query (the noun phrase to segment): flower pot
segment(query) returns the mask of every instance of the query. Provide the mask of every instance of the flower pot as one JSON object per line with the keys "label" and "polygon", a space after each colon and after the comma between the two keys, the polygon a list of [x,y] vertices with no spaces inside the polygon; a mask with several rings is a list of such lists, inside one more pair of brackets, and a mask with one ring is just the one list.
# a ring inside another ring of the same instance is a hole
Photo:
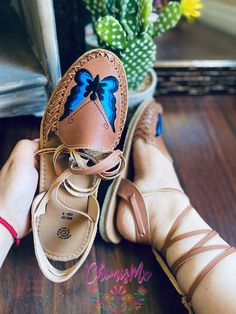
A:
{"label": "flower pot", "polygon": [[89,24],[85,26],[85,39],[86,49],[88,50],[93,49],[98,47],[98,44],[97,37],[93,30],[92,24]]}
{"label": "flower pot", "polygon": [[130,108],[131,108],[139,104],[145,100],[146,99],[153,97],[153,95],[154,95],[157,83],[157,77],[156,72],[152,69],[151,69],[148,74],[147,78],[143,81],[138,89],[133,91],[128,90],[128,104]]}

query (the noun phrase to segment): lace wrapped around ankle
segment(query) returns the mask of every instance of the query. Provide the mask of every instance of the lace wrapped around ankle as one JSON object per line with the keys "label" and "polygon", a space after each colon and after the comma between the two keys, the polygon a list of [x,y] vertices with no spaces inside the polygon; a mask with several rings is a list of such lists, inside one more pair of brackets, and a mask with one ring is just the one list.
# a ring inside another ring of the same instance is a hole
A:
{"label": "lace wrapped around ankle", "polygon": [[[176,219],[169,231],[162,247],[159,253],[153,246],[153,251],[158,262],[178,292],[182,297],[182,304],[188,309],[189,313],[193,313],[192,305],[191,302],[193,295],[197,288],[203,281],[214,267],[223,260],[227,256],[236,252],[236,249],[227,244],[207,245],[207,242],[217,235],[217,232],[209,228],[207,229],[201,229],[188,232],[175,236],[174,235],[176,231],[184,220],[186,216],[190,213],[193,208],[190,203],[180,214]],[[126,179],[122,179],[118,192],[118,195],[128,203],[130,208],[132,211],[135,221],[137,242],[147,244],[153,244],[150,235],[150,225],[148,212],[142,194],[137,186],[132,182]],[[206,265],[197,276],[187,292],[185,294],[180,287],[176,279],[177,273],[184,264],[197,255],[212,250],[220,250],[222,251]],[[172,265],[168,265],[165,259],[167,251],[170,247],[178,242],[200,234],[204,235],[202,239],[197,242],[192,248],[177,259]],[[159,193],[168,192],[179,193],[186,197],[183,191],[172,188],[162,188],[151,192]]]}

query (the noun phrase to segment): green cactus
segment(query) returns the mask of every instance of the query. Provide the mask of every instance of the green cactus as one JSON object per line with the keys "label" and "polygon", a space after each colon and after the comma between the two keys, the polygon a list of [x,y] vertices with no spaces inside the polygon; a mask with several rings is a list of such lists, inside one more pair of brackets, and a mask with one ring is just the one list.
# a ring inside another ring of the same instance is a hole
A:
{"label": "green cactus", "polygon": [[91,15],[93,24],[96,22],[99,17],[107,15],[108,13],[107,3],[105,2],[109,2],[109,0],[105,1],[106,0],[84,0],[85,6],[88,11],[89,9],[89,11]]}
{"label": "green cactus", "polygon": [[130,89],[136,89],[145,78],[148,72],[155,62],[156,58],[156,46],[154,42],[154,38],[161,35],[176,25],[182,14],[181,7],[181,3],[170,1],[158,16],[155,22],[150,22],[150,16],[152,9],[152,0],[84,0],[87,9],[90,11],[95,31],[98,37],[99,45],[116,53],[121,59],[124,65],[127,75],[128,85]]}
{"label": "green cactus", "polygon": [[152,9],[152,0],[140,0],[140,3],[138,13],[138,17],[139,31],[142,32],[146,32],[147,29],[149,24],[149,19]]}
{"label": "green cactus", "polygon": [[128,38],[131,39],[138,34],[137,23],[138,25],[138,17],[137,15],[138,11],[138,7],[137,0],[121,0],[123,1],[123,5],[121,13],[121,22],[123,26],[126,31]]}
{"label": "green cactus", "polygon": [[153,29],[154,35],[159,36],[161,35],[170,29],[176,26],[181,16],[181,11],[179,3],[175,2],[169,2],[169,3],[159,15],[157,20],[156,21],[153,25]]}
{"label": "green cactus", "polygon": [[109,0],[111,1],[106,1],[107,11],[108,14],[114,16],[115,16],[116,12],[115,13],[116,5],[116,0]]}
{"label": "green cactus", "polygon": [[153,65],[155,61],[156,57],[156,47],[151,37],[145,34],[145,36],[137,37],[127,43],[126,47],[120,52],[120,56],[123,62],[126,72],[127,79],[128,83],[130,89],[136,89],[140,83],[144,80],[149,70]]}
{"label": "green cactus", "polygon": [[107,43],[105,44],[109,46],[113,49],[124,49],[126,45],[126,34],[118,20],[111,16],[106,16],[98,19],[98,20],[95,27],[97,33],[102,42]]}

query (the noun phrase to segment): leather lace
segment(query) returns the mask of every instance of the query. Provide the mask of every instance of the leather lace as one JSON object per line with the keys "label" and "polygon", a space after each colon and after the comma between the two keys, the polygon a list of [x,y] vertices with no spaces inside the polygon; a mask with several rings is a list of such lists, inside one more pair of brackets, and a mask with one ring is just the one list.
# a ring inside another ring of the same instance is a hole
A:
{"label": "leather lace", "polygon": [[[96,190],[99,184],[101,179],[106,180],[110,180],[120,175],[120,173],[124,170],[125,166],[125,160],[121,151],[118,150],[95,157],[86,151],[75,148],[71,148],[62,144],[55,148],[44,148],[37,151],[35,155],[53,154],[53,165],[56,175],[60,176],[63,171],[60,168],[59,157],[63,154],[68,154],[69,156],[68,161],[69,163],[67,171],[69,173],[60,184],[63,183],[65,189],[71,194],[75,196],[82,196],[89,195],[93,194]],[[93,176],[93,181],[90,187],[86,188],[80,187],[74,184],[70,179],[74,175],[86,175]]]}
{"label": "leather lace", "polygon": [[[192,314],[193,312],[191,301],[194,293],[199,286],[215,266],[221,262],[228,255],[236,253],[236,249],[227,244],[208,244],[209,241],[218,235],[217,232],[209,228],[203,229],[199,229],[175,235],[175,233],[183,222],[185,218],[193,209],[190,203],[177,217],[174,222],[167,235],[161,250],[161,255],[153,246],[153,251],[160,265],[178,292],[182,297],[182,302],[189,312]],[[122,179],[118,191],[118,195],[128,202],[133,213],[136,223],[136,233],[138,242],[142,242],[141,234],[150,235],[148,214],[145,203],[143,198],[154,193],[177,193],[181,195],[189,202],[189,200],[182,190],[171,188],[163,188],[155,189],[145,193],[141,193],[136,185],[128,180]],[[201,270],[186,293],[183,292],[177,281],[176,276],[181,267],[193,257],[208,251],[213,251],[218,249],[218,254]],[[165,257],[167,252],[170,247],[180,241],[193,237],[196,235],[202,235],[201,239],[186,252],[180,256],[170,265],[166,264]],[[131,198],[135,195],[139,202],[134,202]],[[152,241],[146,237],[144,243],[148,244]]]}

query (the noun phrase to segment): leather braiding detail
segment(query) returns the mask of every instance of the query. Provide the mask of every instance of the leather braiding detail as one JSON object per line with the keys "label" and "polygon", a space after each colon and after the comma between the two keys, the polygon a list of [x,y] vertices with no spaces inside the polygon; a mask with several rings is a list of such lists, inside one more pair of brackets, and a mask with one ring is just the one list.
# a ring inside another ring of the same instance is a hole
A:
{"label": "leather braiding detail", "polygon": [[148,143],[153,144],[154,144],[155,140],[155,135],[157,120],[158,113],[162,113],[162,109],[160,105],[153,100],[145,110],[137,126],[136,131],[135,129],[134,139],[138,136],[144,138]]}
{"label": "leather braiding detail", "polygon": [[161,105],[155,102],[155,100],[152,100],[143,113],[137,125],[133,139],[136,140],[139,136],[143,139],[149,144],[155,147],[156,148],[166,157],[172,162],[174,162],[173,161],[167,150],[162,138],[161,133],[157,135],[157,129],[159,122],[160,124],[160,132],[161,130],[161,118],[162,110],[163,112]]}

